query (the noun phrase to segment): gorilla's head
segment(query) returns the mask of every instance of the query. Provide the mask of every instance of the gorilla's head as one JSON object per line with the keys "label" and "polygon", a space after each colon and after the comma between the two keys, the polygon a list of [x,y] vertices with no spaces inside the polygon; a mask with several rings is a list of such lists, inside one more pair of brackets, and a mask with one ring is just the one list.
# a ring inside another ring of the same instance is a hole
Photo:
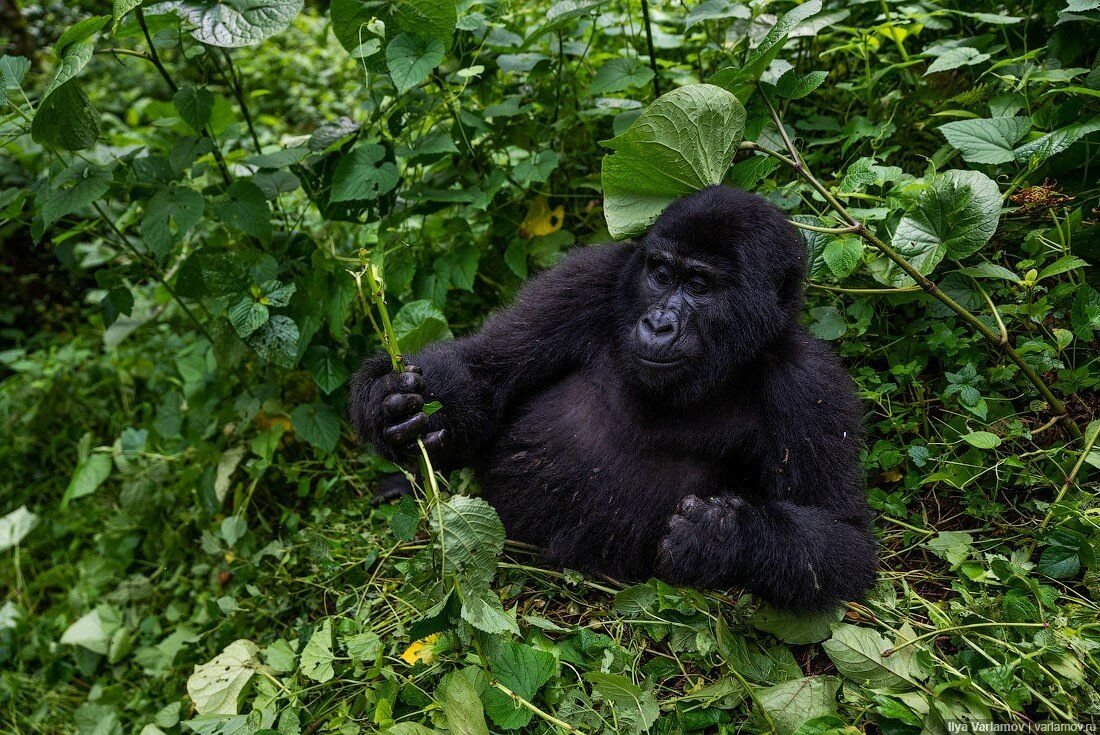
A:
{"label": "gorilla's head", "polygon": [[670,205],[638,244],[629,267],[624,270],[620,293],[629,294],[632,301],[624,305],[621,327],[625,368],[641,387],[679,401],[698,400],[753,360],[797,319],[801,306],[805,246],[780,211],[762,198],[725,186],[711,186]]}

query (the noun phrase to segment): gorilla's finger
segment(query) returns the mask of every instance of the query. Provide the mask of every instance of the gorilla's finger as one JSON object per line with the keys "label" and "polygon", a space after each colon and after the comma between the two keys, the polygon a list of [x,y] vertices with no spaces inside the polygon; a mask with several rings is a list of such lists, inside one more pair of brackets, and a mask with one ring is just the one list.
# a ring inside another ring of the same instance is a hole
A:
{"label": "gorilla's finger", "polygon": [[382,403],[383,411],[385,415],[390,417],[405,416],[411,415],[419,411],[423,406],[423,399],[419,394],[413,393],[393,393],[385,398]]}
{"label": "gorilla's finger", "polygon": [[405,365],[405,371],[422,375],[422,369],[420,366],[412,365]]}
{"label": "gorilla's finger", "polygon": [[688,495],[681,499],[679,506],[679,510],[685,513],[689,513],[699,508],[703,502],[696,495]]}
{"label": "gorilla's finger", "polygon": [[405,372],[398,375],[395,382],[398,390],[409,393],[421,393],[423,389],[424,383],[423,378],[418,373],[412,372]]}
{"label": "gorilla's finger", "polygon": [[668,525],[670,532],[690,532],[693,525],[689,519],[682,515],[676,514],[670,519]]}
{"label": "gorilla's finger", "polygon": [[428,418],[423,412],[416,414],[410,419],[386,428],[383,432],[384,439],[392,444],[405,444],[419,436],[426,427]]}
{"label": "gorilla's finger", "polygon": [[425,435],[422,439],[423,443],[428,450],[435,450],[440,448],[447,439],[445,430],[438,430],[440,431],[431,432]]}

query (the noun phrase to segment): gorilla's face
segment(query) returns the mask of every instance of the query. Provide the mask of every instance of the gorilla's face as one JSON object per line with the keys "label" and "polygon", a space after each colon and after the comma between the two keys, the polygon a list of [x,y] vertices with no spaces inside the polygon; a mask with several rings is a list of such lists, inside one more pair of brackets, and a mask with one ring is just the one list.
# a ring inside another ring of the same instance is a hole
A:
{"label": "gorilla's face", "polygon": [[779,211],[759,198],[722,187],[711,187],[670,205],[642,240],[623,276],[620,292],[628,296],[619,315],[622,366],[634,383],[664,403],[694,404],[725,382],[742,367],[755,361],[797,317],[800,306],[803,246]]}

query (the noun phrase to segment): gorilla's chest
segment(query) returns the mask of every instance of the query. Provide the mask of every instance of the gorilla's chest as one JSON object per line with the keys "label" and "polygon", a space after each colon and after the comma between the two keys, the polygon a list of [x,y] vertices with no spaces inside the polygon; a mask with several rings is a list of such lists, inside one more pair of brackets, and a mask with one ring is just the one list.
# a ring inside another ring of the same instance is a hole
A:
{"label": "gorilla's chest", "polygon": [[611,382],[580,373],[571,375],[537,394],[521,405],[504,425],[498,439],[478,469],[486,498],[498,509],[511,537],[548,548],[556,560],[566,565],[595,568],[626,577],[646,576],[667,521],[680,499],[689,494],[711,496],[722,487],[725,466],[702,452],[701,435],[707,428],[682,417],[643,416],[623,405],[620,390]]}

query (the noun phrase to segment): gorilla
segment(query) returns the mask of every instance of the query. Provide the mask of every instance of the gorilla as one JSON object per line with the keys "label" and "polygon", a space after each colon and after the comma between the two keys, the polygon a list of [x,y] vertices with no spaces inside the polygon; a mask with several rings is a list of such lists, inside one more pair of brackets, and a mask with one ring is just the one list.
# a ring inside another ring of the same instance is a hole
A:
{"label": "gorilla", "polygon": [[[543,547],[551,563],[632,581],[656,576],[671,583],[704,588],[743,588],[774,605],[796,611],[817,611],[860,596],[875,580],[876,552],[860,470],[861,409],[852,383],[830,350],[799,325],[805,256],[802,242],[780,211],[755,194],[714,185],[671,204],[638,242],[575,248],[559,265],[527,282],[512,306],[492,316],[476,334],[434,345],[406,358],[407,371],[394,374],[385,354],[367,360],[354,378],[348,404],[357,433],[391,461],[410,460],[421,437],[438,468],[473,467],[485,498],[497,509],[510,538]],[[424,401],[440,401],[442,409],[428,417]]]}

